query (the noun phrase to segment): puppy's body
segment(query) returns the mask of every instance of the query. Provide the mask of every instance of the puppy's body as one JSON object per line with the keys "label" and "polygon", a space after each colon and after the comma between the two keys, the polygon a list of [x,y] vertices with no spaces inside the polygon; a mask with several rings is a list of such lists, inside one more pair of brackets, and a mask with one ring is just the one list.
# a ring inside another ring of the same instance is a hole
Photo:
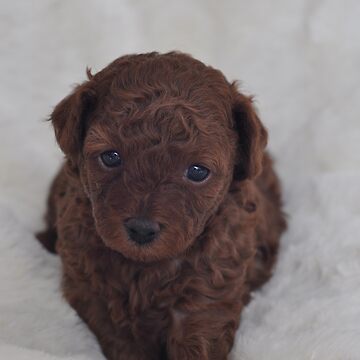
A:
{"label": "puppy's body", "polygon": [[[79,88],[55,109],[52,118],[59,144],[67,156],[67,161],[54,182],[49,196],[48,229],[38,237],[49,250],[59,253],[64,267],[63,287],[66,298],[97,336],[105,354],[110,359],[226,359],[231,348],[242,308],[249,299],[249,292],[268,279],[275,259],[279,237],[285,226],[282,214],[279,185],[268,156],[262,154],[266,141],[266,133],[252,109],[250,100],[237,93],[233,85],[228,84],[220,73],[182,54],[173,53],[165,55],[153,54],[121,58]],[[141,216],[157,220],[161,229],[154,241],[144,245],[135,244],[123,228],[128,217]],[[98,153],[115,147],[123,155],[121,170],[105,169],[99,165]],[[182,175],[187,166],[198,162],[204,163],[211,169],[209,178],[199,183],[190,182]],[[152,77],[140,72],[144,70],[155,73]],[[119,75],[126,68],[126,75]]]}

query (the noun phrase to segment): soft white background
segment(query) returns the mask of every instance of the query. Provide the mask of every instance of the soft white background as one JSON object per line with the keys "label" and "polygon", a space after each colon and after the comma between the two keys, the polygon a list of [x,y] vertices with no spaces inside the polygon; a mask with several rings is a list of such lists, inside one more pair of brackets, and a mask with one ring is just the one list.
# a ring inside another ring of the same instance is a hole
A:
{"label": "soft white background", "polygon": [[0,0],[0,359],[38,360],[63,359],[93,360],[102,358],[94,338],[60,296],[60,260],[45,252],[36,242],[33,233],[41,228],[48,186],[62,159],[54,140],[52,130],[44,120],[58,101],[70,91],[72,85],[85,79],[85,66],[91,66],[95,72],[121,54],[154,50],[164,51],[180,49],[222,70],[230,80],[240,79],[245,92],[255,94],[262,119],[270,131],[270,149],[275,156],[284,187],[286,210],[289,215],[289,230],[283,238],[279,260],[273,279],[255,297],[244,313],[232,359],[245,360],[353,360],[360,359],[360,183],[360,2],[356,0],[236,0],[129,1],[64,0],[10,1]]}

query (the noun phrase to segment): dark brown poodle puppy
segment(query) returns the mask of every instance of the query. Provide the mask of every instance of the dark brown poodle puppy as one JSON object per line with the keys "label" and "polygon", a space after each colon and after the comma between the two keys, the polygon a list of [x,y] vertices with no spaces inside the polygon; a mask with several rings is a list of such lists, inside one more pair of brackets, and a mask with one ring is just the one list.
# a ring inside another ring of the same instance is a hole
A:
{"label": "dark brown poodle puppy", "polygon": [[51,188],[47,218],[48,229],[37,236],[45,247],[61,256],[63,267],[63,290],[67,300],[96,335],[107,358],[131,360],[169,359],[173,360],[226,359],[232,345],[242,309],[249,299],[249,293],[268,279],[275,259],[280,235],[286,225],[282,214],[279,184],[268,157],[264,152],[268,136],[253,108],[251,99],[239,93],[234,83],[230,84],[220,72],[184,54],[174,52],[162,55],[154,53],[121,57],[94,76],[88,71],[89,79],[58,104],[51,116],[57,140],[67,159]]}

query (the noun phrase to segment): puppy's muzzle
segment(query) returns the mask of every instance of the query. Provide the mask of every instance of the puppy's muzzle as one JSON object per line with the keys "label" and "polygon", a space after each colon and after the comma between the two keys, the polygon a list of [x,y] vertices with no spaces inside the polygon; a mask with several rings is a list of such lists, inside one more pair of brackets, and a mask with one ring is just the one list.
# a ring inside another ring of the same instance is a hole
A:
{"label": "puppy's muzzle", "polygon": [[156,238],[160,231],[160,226],[157,222],[144,218],[128,218],[124,223],[129,239],[135,242],[140,245],[143,245],[152,242]]}

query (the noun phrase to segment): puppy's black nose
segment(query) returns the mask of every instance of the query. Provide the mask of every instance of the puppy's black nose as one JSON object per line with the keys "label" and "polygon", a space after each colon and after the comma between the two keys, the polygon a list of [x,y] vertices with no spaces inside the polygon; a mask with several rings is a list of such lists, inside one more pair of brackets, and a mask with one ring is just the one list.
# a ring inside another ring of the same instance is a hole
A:
{"label": "puppy's black nose", "polygon": [[148,243],[153,241],[160,231],[160,227],[158,223],[144,218],[130,218],[125,221],[124,224],[128,234],[129,238],[133,241],[141,245]]}

